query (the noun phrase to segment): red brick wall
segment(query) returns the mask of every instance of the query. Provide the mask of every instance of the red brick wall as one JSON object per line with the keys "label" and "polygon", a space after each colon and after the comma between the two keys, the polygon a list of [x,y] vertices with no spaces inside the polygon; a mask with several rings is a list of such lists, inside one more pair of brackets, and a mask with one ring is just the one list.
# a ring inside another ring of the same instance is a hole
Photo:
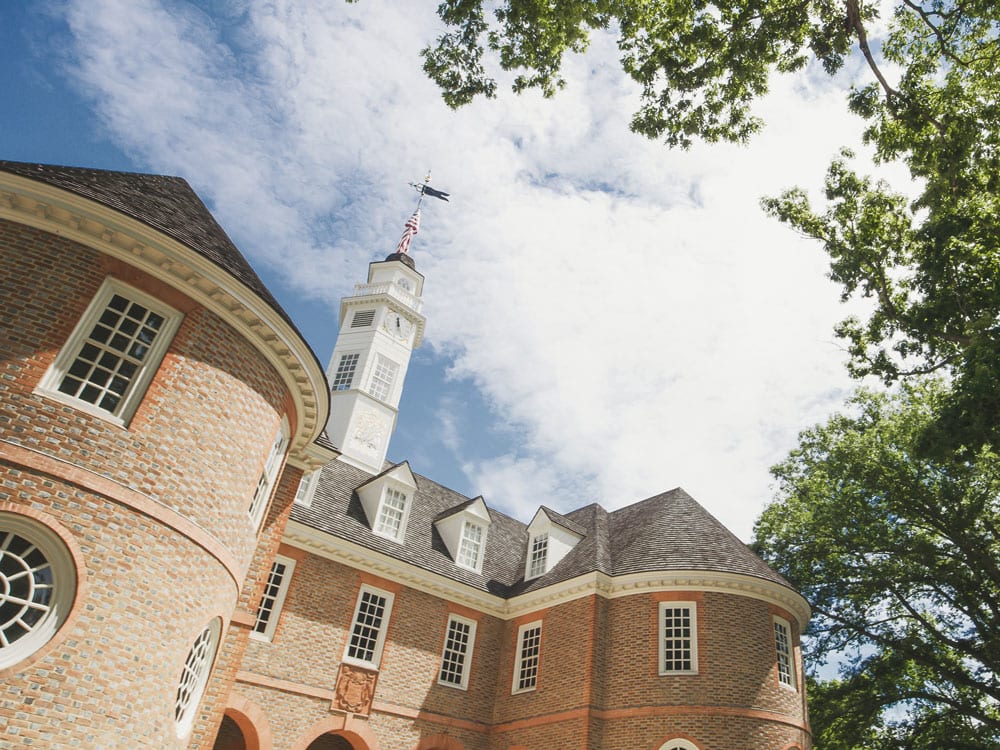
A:
{"label": "red brick wall", "polygon": [[[673,736],[687,736],[704,750],[721,750],[738,747],[750,750],[783,747],[793,742],[803,743],[804,703],[803,693],[778,684],[772,618],[775,608],[762,601],[739,595],[711,592],[678,592],[674,594],[635,595],[611,600],[609,607],[605,695],[604,704],[604,747],[654,747]],[[696,675],[658,675],[657,624],[658,602],[669,598],[697,602],[698,656],[699,669]]]}
{"label": "red brick wall", "polygon": [[[69,240],[0,220],[0,298],[4,299],[0,340],[3,374],[0,384],[0,437],[73,462],[128,486],[206,525],[246,566],[256,545],[246,510],[266,454],[286,406],[287,388],[263,356],[220,318],[156,279]],[[183,312],[185,317],[146,395],[127,429],[64,404],[32,393],[79,320],[101,283],[109,275],[131,284]]]}
{"label": "red brick wall", "polygon": [[[275,729],[275,747],[289,747],[315,719],[314,700],[306,691],[334,690],[360,586],[364,583],[394,593],[394,602],[374,700],[377,707],[370,720],[384,748],[415,746],[421,737],[446,731],[466,735],[466,750],[486,747],[484,733],[492,718],[503,622],[416,590],[395,584],[321,557],[282,547],[281,552],[297,559],[291,582],[272,643],[250,640],[241,668],[247,672],[301,685],[301,707],[280,717],[281,726]],[[451,613],[478,620],[468,690],[437,684],[447,620]],[[236,686],[242,694],[246,686]]]}
{"label": "red brick wall", "polygon": [[[173,709],[178,677],[191,642],[213,615],[229,620],[245,579],[258,580],[265,558],[257,552],[256,532],[246,512],[264,460],[289,399],[283,381],[264,356],[223,320],[157,279],[67,239],[0,220],[0,445],[8,459],[0,463],[0,500],[42,511],[70,530],[80,547],[87,570],[86,601],[57,646],[1,684],[0,725],[28,714],[40,747],[57,746],[68,735],[83,739],[82,747],[174,747]],[[184,319],[128,428],[33,392],[105,278],[109,275],[147,292],[184,313]],[[206,734],[206,722],[217,724],[222,712],[206,704],[194,736]],[[238,654],[233,653],[227,670],[235,671]]]}
{"label": "red brick wall", "polygon": [[[707,592],[651,593],[611,599],[586,597],[504,621],[480,615],[469,691],[460,691],[435,684],[448,612],[470,615],[438,598],[303,552],[284,547],[281,552],[299,559],[273,643],[250,642],[242,669],[299,686],[300,696],[261,685],[237,685],[237,691],[252,690],[282,728],[275,732],[275,749],[290,748],[317,719],[317,702],[308,691],[333,691],[359,587],[363,581],[396,594],[375,697],[375,710],[367,721],[383,750],[412,750],[420,739],[439,732],[460,740],[467,750],[578,748],[582,750],[657,750],[667,740],[681,736],[697,743],[701,750],[779,750],[794,743],[805,750],[809,745],[802,718],[802,694],[777,684],[771,614],[792,618],[768,603],[739,595]],[[660,677],[657,666],[658,603],[668,599],[697,602],[699,674]],[[536,690],[512,696],[511,689],[518,626],[537,620],[543,621],[540,669]],[[281,710],[269,707],[277,699]]]}

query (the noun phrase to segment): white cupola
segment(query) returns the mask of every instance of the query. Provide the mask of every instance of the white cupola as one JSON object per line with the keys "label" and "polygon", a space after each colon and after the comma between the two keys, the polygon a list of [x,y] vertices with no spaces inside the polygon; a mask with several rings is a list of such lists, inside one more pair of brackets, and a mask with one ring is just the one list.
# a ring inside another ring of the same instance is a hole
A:
{"label": "white cupola", "polygon": [[423,276],[417,272],[412,257],[404,252],[394,252],[383,261],[370,263],[367,283],[356,285],[353,295],[342,299],[340,310],[340,331],[326,374],[331,388],[331,407],[327,427],[327,436],[342,453],[339,459],[376,474],[382,471],[391,434],[395,427],[402,387],[412,352],[422,341],[426,319],[421,315]]}

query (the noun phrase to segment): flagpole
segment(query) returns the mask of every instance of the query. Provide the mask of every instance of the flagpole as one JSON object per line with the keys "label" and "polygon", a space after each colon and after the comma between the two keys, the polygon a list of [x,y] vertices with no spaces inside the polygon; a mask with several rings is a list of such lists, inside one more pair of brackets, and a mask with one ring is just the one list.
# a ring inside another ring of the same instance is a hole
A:
{"label": "flagpole", "polygon": [[413,213],[404,225],[404,232],[397,245],[396,254],[407,254],[411,240],[417,233],[419,229],[420,214],[423,198],[428,195],[447,202],[449,198],[449,193],[432,188],[429,185],[431,174],[428,170],[423,184],[409,183],[419,194],[417,205]]}

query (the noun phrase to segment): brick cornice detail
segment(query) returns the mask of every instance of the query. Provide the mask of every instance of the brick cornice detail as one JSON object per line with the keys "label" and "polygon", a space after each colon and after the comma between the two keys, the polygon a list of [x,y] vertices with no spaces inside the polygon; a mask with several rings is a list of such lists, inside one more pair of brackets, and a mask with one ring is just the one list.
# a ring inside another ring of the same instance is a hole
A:
{"label": "brick cornice detail", "polygon": [[760,600],[782,607],[796,618],[800,628],[804,628],[810,617],[810,608],[805,599],[791,588],[765,579],[740,574],[693,570],[657,571],[613,577],[600,572],[592,572],[508,599],[480,591],[443,576],[294,521],[289,521],[282,541],[290,545],[349,566],[366,571],[457,604],[471,607],[489,615],[508,620],[591,595],[610,599],[639,594],[666,591],[688,591],[711,592],[743,596]]}
{"label": "brick cornice detail", "polygon": [[272,677],[240,669],[236,674],[235,678],[237,682],[269,688],[285,692],[317,698],[332,702],[335,697],[335,691],[282,679]]}
{"label": "brick cornice detail", "polygon": [[169,284],[218,315],[237,330],[264,355],[283,379],[294,402],[297,418],[292,443],[293,455],[301,454],[303,463],[310,465],[315,462],[305,451],[325,426],[328,408],[325,375],[305,341],[269,304],[223,269],[180,242],[154,228],[100,203],[45,183],[0,171],[0,217],[67,238],[136,267]]}
{"label": "brick cornice detail", "polygon": [[698,705],[685,705],[683,706],[647,706],[631,708],[601,709],[582,707],[519,720],[515,720],[494,725],[489,728],[489,734],[502,734],[508,732],[557,723],[594,719],[609,721],[636,718],[653,718],[689,716],[695,718],[708,716],[752,719],[785,725],[809,733],[810,729],[806,723],[776,712],[758,709],[726,706]]}
{"label": "brick cornice detail", "polygon": [[490,728],[488,724],[418,709],[378,701],[374,701],[372,705],[372,713],[382,713],[413,720],[424,721],[437,725],[477,732],[484,734],[489,732]]}
{"label": "brick cornice detail", "polygon": [[226,570],[238,592],[245,573],[225,545],[208,531],[188,518],[148,496],[70,462],[6,440],[0,440],[0,459],[76,486],[86,491],[108,498],[148,517],[172,529],[200,547],[217,560]]}
{"label": "brick cornice detail", "polygon": [[256,616],[246,610],[238,607],[232,614],[230,622],[233,625],[244,628],[251,629],[256,623]]}

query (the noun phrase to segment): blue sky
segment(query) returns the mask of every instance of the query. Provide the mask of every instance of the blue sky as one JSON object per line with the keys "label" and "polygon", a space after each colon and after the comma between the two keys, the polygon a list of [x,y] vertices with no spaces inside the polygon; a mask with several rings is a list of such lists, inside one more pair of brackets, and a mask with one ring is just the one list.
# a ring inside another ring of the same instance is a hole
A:
{"label": "blue sky", "polygon": [[416,199],[408,184],[433,169],[433,184],[452,193],[452,201],[428,204],[411,250],[425,278],[426,341],[411,363],[390,459],[409,459],[415,470],[526,521],[540,503],[565,511],[596,500],[611,509],[681,485],[744,539],[770,494],[768,469],[794,445],[796,434],[831,413],[851,386],[831,327],[845,314],[819,248],[763,216],[758,198],[797,184],[815,192],[836,149],[857,143],[860,125],[844,112],[844,84],[857,70],[832,83],[814,70],[779,80],[759,109],[770,125],[749,147],[721,145],[674,152],[627,132],[638,95],[617,69],[613,39],[597,36],[588,55],[567,61],[568,88],[552,100],[508,94],[452,112],[419,70],[418,51],[441,31],[431,2],[322,3],[155,0],[69,0],[0,5],[0,58],[5,70],[0,118],[0,159],[179,174],[194,186],[288,311],[325,365],[335,339],[339,298],[365,277],[368,262],[391,252]]}

